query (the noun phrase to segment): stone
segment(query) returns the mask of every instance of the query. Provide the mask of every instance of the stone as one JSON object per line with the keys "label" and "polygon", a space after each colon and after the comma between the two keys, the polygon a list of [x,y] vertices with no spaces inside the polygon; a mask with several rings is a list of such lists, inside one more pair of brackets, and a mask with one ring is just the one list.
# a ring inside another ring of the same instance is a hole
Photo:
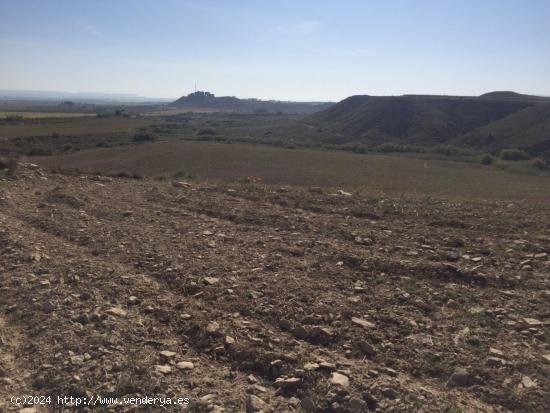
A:
{"label": "stone", "polygon": [[375,326],[375,324],[371,322],[360,318],[354,317],[352,317],[351,321],[355,324],[365,328],[374,328]]}
{"label": "stone", "polygon": [[336,370],[336,365],[332,363],[326,362],[322,361],[324,362],[319,363],[320,368],[327,370]]}
{"label": "stone", "polygon": [[283,377],[280,377],[276,379],[274,383],[275,387],[285,388],[294,387],[298,385],[301,381],[301,379],[296,377],[291,377],[287,378]]}
{"label": "stone", "polygon": [[317,363],[313,363],[309,362],[304,365],[304,370],[308,371],[312,371],[316,370],[320,368],[320,365]]}
{"label": "stone", "polygon": [[302,326],[298,326],[294,328],[292,332],[295,337],[299,339],[305,339],[309,337],[309,332]]}
{"label": "stone", "polygon": [[165,375],[168,374],[170,374],[172,370],[170,366],[168,365],[155,365],[155,371]]}
{"label": "stone", "polygon": [[140,301],[138,297],[134,296],[130,296],[128,299],[128,304],[131,305],[136,305],[140,303]]}
{"label": "stone", "polygon": [[204,277],[204,280],[207,285],[213,285],[219,282],[219,278],[213,277]]}
{"label": "stone", "polygon": [[269,390],[265,387],[258,384],[253,384],[252,388],[257,391],[261,393],[267,393],[268,391]]}
{"label": "stone", "polygon": [[233,337],[229,336],[225,336],[224,342],[227,346],[231,346],[231,345],[235,344],[235,339]]}
{"label": "stone", "polygon": [[295,397],[291,397],[288,401],[289,405],[292,406],[298,406],[300,404],[300,400],[299,399]]}
{"label": "stone", "polygon": [[127,316],[127,312],[123,309],[119,307],[114,307],[107,310],[106,313],[114,316],[125,317]]}
{"label": "stone", "polygon": [[540,326],[544,324],[544,323],[539,320],[532,318],[523,318],[524,323],[528,325],[529,326]]}
{"label": "stone", "polygon": [[332,384],[340,386],[345,388],[349,386],[349,378],[346,376],[342,374],[337,372],[333,372],[331,376],[330,381]]}
{"label": "stone", "polygon": [[498,349],[494,348],[490,347],[492,348],[489,348],[489,352],[494,355],[502,357],[504,357],[504,352]]}
{"label": "stone", "polygon": [[250,395],[247,400],[246,405],[246,413],[266,412],[269,408],[268,404],[259,397],[255,395]]}
{"label": "stone", "polygon": [[379,368],[379,371],[388,375],[392,377],[396,377],[398,376],[398,372],[397,371],[393,369],[388,367],[383,366]]}
{"label": "stone", "polygon": [[207,394],[199,398],[201,399],[198,400],[201,400],[203,402],[210,402],[214,400],[215,398],[215,394],[210,394],[212,393],[208,394]]}
{"label": "stone", "polygon": [[308,338],[313,340],[317,340],[322,342],[326,342],[331,340],[333,336],[333,332],[328,328],[324,327],[314,326],[308,332]]}
{"label": "stone", "polygon": [[220,328],[219,324],[215,321],[213,321],[207,324],[206,330],[209,334],[213,335],[218,333]]}
{"label": "stone", "polygon": [[365,412],[368,408],[367,403],[363,400],[356,398],[351,398],[349,401],[349,410],[354,413],[358,413]]}
{"label": "stone", "polygon": [[169,359],[175,356],[176,356],[176,352],[165,350],[163,351],[161,351],[160,354],[163,358]]}
{"label": "stone", "polygon": [[362,341],[358,343],[358,347],[362,353],[363,353],[368,356],[372,356],[376,355],[376,349],[369,343],[365,341]]}
{"label": "stone", "polygon": [[312,398],[308,397],[304,397],[301,401],[300,403],[302,408],[307,412],[312,412],[316,411],[317,408],[315,403]]}
{"label": "stone", "polygon": [[452,374],[447,382],[447,387],[463,387],[470,386],[474,383],[474,379],[470,373],[463,369],[459,369]]}
{"label": "stone", "polygon": [[548,364],[550,364],[550,354],[544,354],[543,356],[542,354],[543,361],[544,361]]}
{"label": "stone", "polygon": [[76,365],[81,365],[84,363],[85,359],[83,355],[75,355],[71,357],[70,356],[70,360],[71,364]]}
{"label": "stone", "polygon": [[287,331],[291,330],[292,326],[291,322],[290,321],[285,319],[281,319],[279,322],[279,326],[283,331]]}
{"label": "stone", "polygon": [[458,254],[454,252],[451,252],[447,254],[446,260],[450,262],[455,262],[459,260],[459,256]]}
{"label": "stone", "polygon": [[521,384],[522,384],[524,388],[530,388],[537,387],[537,384],[528,376],[523,376],[521,380]]}
{"label": "stone", "polygon": [[194,369],[194,362],[182,361],[176,364],[176,368],[180,370],[190,370]]}
{"label": "stone", "polygon": [[389,388],[385,388],[381,389],[381,393],[386,397],[390,399],[396,399],[398,396],[398,394],[396,390],[388,387]]}
{"label": "stone", "polygon": [[191,184],[187,183],[188,182],[178,181],[173,181],[171,185],[177,188],[184,188],[191,187]]}
{"label": "stone", "polygon": [[500,358],[494,357],[488,357],[486,361],[486,365],[489,367],[503,367],[507,365],[506,361]]}

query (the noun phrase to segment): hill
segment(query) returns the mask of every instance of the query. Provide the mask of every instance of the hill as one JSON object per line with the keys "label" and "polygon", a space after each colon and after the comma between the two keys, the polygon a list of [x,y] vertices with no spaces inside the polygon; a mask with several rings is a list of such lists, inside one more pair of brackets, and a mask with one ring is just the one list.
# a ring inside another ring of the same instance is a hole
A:
{"label": "hill", "polygon": [[353,142],[375,145],[391,142],[429,146],[439,144],[458,144],[479,149],[501,149],[507,147],[520,147],[534,151],[546,146],[550,139],[548,128],[550,108],[550,99],[517,94],[512,92],[494,92],[475,97],[431,96],[411,95],[405,96],[379,97],[360,95],[350,97],[325,110],[309,116],[307,120],[324,131],[316,139],[329,143],[342,144]]}
{"label": "hill", "polygon": [[218,97],[209,92],[203,91],[198,91],[184,96],[171,103],[170,106],[181,107],[187,107],[191,109],[218,109],[222,111],[251,112],[273,112],[296,113],[312,113],[326,108],[332,104],[328,102],[301,102],[279,101],[269,100],[271,101],[265,101],[257,99],[242,99],[232,96],[224,96]]}

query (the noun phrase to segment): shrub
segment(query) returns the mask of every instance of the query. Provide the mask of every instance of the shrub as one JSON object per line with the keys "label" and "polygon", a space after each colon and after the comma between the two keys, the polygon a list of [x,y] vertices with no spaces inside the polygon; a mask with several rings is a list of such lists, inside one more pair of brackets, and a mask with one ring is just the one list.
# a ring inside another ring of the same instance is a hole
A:
{"label": "shrub", "polygon": [[494,163],[495,159],[491,154],[484,154],[481,158],[481,164],[486,165],[491,165]]}
{"label": "shrub", "polygon": [[207,136],[216,135],[216,131],[210,128],[205,128],[207,129],[203,129],[199,130],[198,135],[205,136]]}
{"label": "shrub", "polygon": [[530,157],[525,151],[518,149],[505,149],[500,152],[500,158],[504,160],[512,161],[516,161],[525,160],[529,159]]}
{"label": "shrub", "polygon": [[119,172],[115,172],[108,175],[109,176],[117,178],[123,178],[140,180],[144,177],[140,174],[135,172],[131,172],[121,171]]}
{"label": "shrub", "polygon": [[0,156],[0,170],[5,170],[8,177],[14,177],[16,173],[18,167],[18,163],[17,159],[13,156],[7,155],[9,156]]}
{"label": "shrub", "polygon": [[367,152],[367,147],[364,145],[358,145],[354,148],[354,152],[361,154],[366,154]]}
{"label": "shrub", "polygon": [[374,148],[375,151],[385,153],[398,152],[402,152],[403,148],[399,145],[391,143],[385,143],[379,145]]}
{"label": "shrub", "polygon": [[48,156],[52,155],[52,151],[47,149],[37,148],[31,148],[27,153],[28,156]]}
{"label": "shrub", "polygon": [[24,118],[22,116],[18,115],[7,115],[5,118],[6,122],[17,123],[23,122]]}
{"label": "shrub", "polygon": [[541,158],[535,158],[531,160],[531,165],[535,168],[540,170],[544,170],[545,169],[547,165],[545,161]]}
{"label": "shrub", "polygon": [[136,142],[140,143],[147,142],[152,142],[156,140],[156,136],[150,133],[145,131],[141,131],[141,132],[136,133],[133,138],[133,141]]}

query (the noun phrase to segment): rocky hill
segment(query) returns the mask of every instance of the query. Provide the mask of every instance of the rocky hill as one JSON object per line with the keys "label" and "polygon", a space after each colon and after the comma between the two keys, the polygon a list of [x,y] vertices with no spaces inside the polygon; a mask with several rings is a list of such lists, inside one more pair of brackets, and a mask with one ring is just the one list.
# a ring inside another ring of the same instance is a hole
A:
{"label": "rocky hill", "polygon": [[451,144],[468,146],[486,150],[497,150],[505,148],[522,148],[535,153],[550,148],[550,99],[517,94],[510,92],[495,92],[476,97],[426,96],[397,96],[393,97],[352,96],[325,110],[311,115],[307,120],[324,131],[317,139],[340,144],[356,142],[372,145],[392,142],[422,145]]}
{"label": "rocky hill", "polygon": [[257,99],[241,99],[231,96],[226,96],[218,97],[209,92],[198,91],[180,98],[172,103],[171,106],[180,107],[185,107],[201,109],[218,109],[222,111],[251,112],[271,112],[294,113],[312,113],[329,107],[332,103],[326,102],[297,102],[275,101],[265,101]]}

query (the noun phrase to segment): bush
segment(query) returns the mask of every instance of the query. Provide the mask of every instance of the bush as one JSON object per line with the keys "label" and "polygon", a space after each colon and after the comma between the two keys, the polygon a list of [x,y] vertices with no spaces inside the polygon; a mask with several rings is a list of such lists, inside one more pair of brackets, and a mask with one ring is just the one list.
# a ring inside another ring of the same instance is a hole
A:
{"label": "bush", "polygon": [[367,147],[364,145],[358,145],[354,148],[354,152],[360,154],[366,154],[367,152]]}
{"label": "bush", "polygon": [[13,156],[8,156],[0,156],[0,170],[5,170],[8,177],[14,177],[16,173],[18,167],[18,163],[16,158]]}
{"label": "bush", "polygon": [[143,132],[139,132],[134,135],[133,140],[135,142],[141,143],[148,142],[152,142],[156,140],[156,136],[148,132],[142,131]]}
{"label": "bush", "polygon": [[491,165],[494,163],[495,159],[491,154],[484,154],[481,158],[481,164],[486,165]]}
{"label": "bush", "polygon": [[5,118],[6,121],[12,123],[20,123],[24,121],[24,119],[22,116],[18,115],[7,115]]}
{"label": "bush", "polygon": [[541,158],[535,158],[531,160],[531,165],[535,168],[539,170],[543,170],[545,169],[547,165],[545,161]]}
{"label": "bush", "polygon": [[397,152],[401,152],[403,151],[403,147],[399,145],[391,143],[386,143],[378,145],[374,149],[375,151],[385,153]]}
{"label": "bush", "polygon": [[48,149],[36,148],[31,148],[27,153],[28,156],[48,156],[52,155],[52,151]]}
{"label": "bush", "polygon": [[123,178],[140,180],[144,177],[140,174],[135,172],[131,172],[119,171],[121,172],[117,172],[109,174],[109,176],[117,178]]}
{"label": "bush", "polygon": [[525,160],[529,159],[530,157],[525,151],[518,149],[505,149],[500,152],[500,158],[504,160],[512,161],[516,161]]}
{"label": "bush", "polygon": [[207,136],[216,135],[216,131],[210,128],[205,128],[207,129],[201,129],[198,133],[198,135],[204,136],[209,135]]}

